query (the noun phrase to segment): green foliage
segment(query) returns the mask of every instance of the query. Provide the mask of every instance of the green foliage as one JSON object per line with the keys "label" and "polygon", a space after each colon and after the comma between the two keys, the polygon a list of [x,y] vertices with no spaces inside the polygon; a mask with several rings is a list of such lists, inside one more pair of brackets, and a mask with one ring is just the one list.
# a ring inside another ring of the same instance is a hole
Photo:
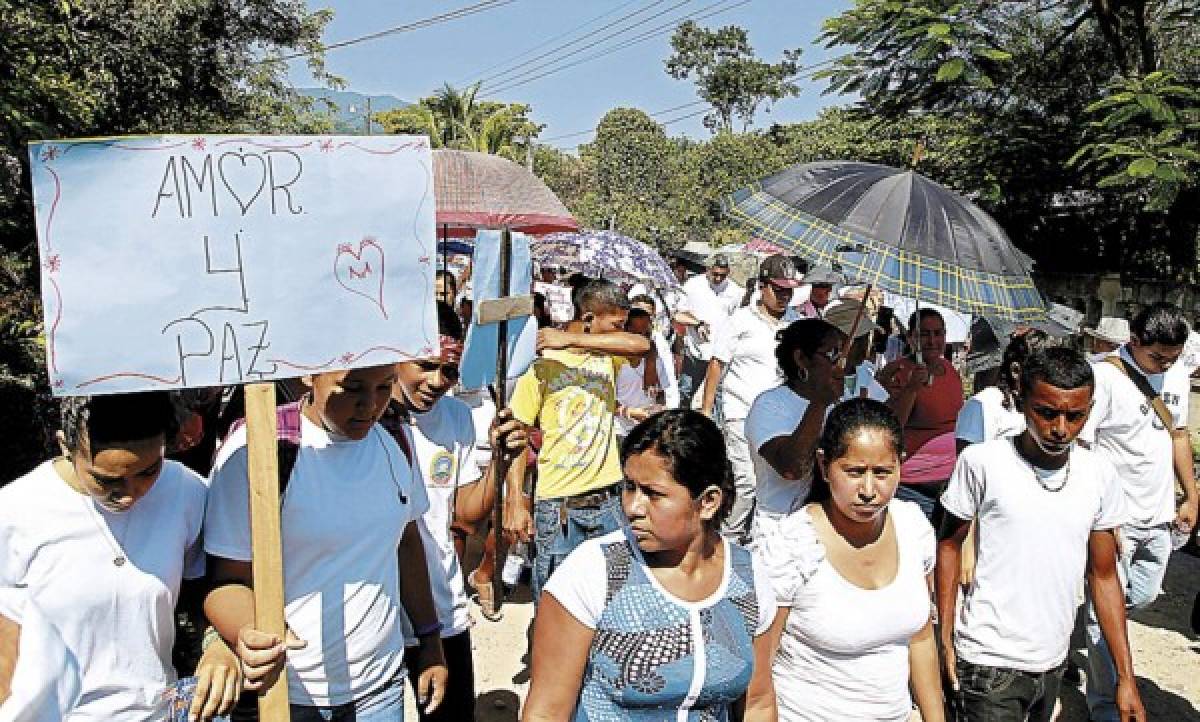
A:
{"label": "green foliage", "polygon": [[1106,96],[1088,106],[1087,113],[1095,119],[1089,125],[1091,141],[1082,147],[1071,159],[1072,164],[1095,167],[1106,174],[1097,184],[1102,188],[1135,188],[1145,194],[1147,211],[1168,211],[1186,188],[1195,187],[1200,169],[1200,90],[1181,84],[1177,76],[1169,72],[1157,71],[1142,78],[1119,79],[1110,84]]}
{"label": "green foliage", "polygon": [[749,127],[759,106],[798,94],[799,88],[794,81],[801,50],[786,50],[780,63],[770,64],[756,57],[744,29],[733,25],[714,30],[703,29],[691,20],[679,25],[671,40],[673,53],[666,62],[666,71],[675,79],[686,79],[694,76],[699,95],[712,106],[713,112],[703,119],[709,130],[731,132],[735,117],[741,119],[743,132]]}
{"label": "green foliage", "polygon": [[[877,119],[898,122],[918,114],[965,125],[960,149],[968,163],[991,174],[991,181],[963,176],[962,187],[977,187],[982,201],[1019,245],[1031,251],[1052,248],[1058,252],[1038,258],[1043,269],[1085,271],[1121,270],[1152,277],[1194,278],[1200,217],[1195,160],[1194,93],[1200,82],[1200,11],[1192,0],[1150,0],[1118,3],[1093,0],[1030,0],[1019,2],[980,0],[857,0],[852,8],[826,21],[822,38],[831,47],[849,47],[826,74],[831,91],[859,94],[859,110]],[[928,147],[935,152],[942,141],[929,138]]]}
{"label": "green foliage", "polygon": [[376,114],[375,119],[383,126],[386,133],[401,134],[422,134],[430,136],[433,147],[466,150],[503,155],[515,160],[522,160],[526,148],[544,127],[529,120],[531,106],[519,103],[504,103],[477,100],[478,82],[460,91],[447,83],[433,95],[422,99],[415,105]]}

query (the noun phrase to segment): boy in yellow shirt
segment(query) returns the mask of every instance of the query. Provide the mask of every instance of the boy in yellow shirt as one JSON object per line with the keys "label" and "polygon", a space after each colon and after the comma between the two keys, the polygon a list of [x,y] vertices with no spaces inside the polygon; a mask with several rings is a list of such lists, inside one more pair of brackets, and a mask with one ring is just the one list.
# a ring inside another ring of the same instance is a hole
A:
{"label": "boy in yellow shirt", "polygon": [[618,529],[621,517],[620,482],[622,477],[616,438],[616,377],[627,356],[640,357],[650,350],[646,338],[624,332],[629,304],[625,295],[612,281],[592,280],[576,292],[579,333],[542,331],[538,342],[544,353],[517,382],[510,406],[516,420],[542,430],[543,439],[538,458],[534,516],[535,559],[531,586],[535,602],[552,571],[580,542]]}

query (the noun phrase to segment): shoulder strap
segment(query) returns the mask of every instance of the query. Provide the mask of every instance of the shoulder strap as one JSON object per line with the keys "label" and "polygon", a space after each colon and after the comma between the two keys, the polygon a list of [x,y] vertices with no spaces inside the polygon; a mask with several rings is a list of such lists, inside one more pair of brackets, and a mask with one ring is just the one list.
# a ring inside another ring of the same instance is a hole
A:
{"label": "shoulder strap", "polygon": [[[276,407],[276,430],[280,497],[281,503],[297,459],[301,440],[301,401],[296,401]],[[231,423],[226,439],[245,424],[244,416]]]}
{"label": "shoulder strap", "polygon": [[1134,368],[1123,358],[1118,355],[1105,357],[1104,361],[1115,367],[1135,384],[1138,390],[1143,394],[1154,409],[1165,429],[1170,433],[1174,433],[1174,422],[1169,411],[1161,397],[1155,392],[1144,375]]}

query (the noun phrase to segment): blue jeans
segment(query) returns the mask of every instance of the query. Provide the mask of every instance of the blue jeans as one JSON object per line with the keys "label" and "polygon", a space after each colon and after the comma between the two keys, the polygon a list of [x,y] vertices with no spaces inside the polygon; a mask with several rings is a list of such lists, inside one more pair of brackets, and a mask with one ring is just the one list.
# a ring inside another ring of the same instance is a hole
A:
{"label": "blue jeans", "polygon": [[563,516],[564,499],[559,498],[536,501],[534,514],[535,530],[535,554],[531,578],[531,592],[534,603],[538,603],[541,591],[553,572],[571,552],[584,541],[605,535],[622,527],[624,515],[619,494],[611,494],[595,507],[566,509]]}
{"label": "blue jeans", "polygon": [[320,707],[292,704],[290,708],[291,722],[404,722],[404,682],[405,676],[403,672],[378,690],[354,702],[330,707]]}
{"label": "blue jeans", "polygon": [[[932,521],[935,506],[940,495],[937,491],[944,487],[944,482],[933,482],[919,485],[922,489],[913,488],[918,485],[899,484],[896,489],[895,498],[916,503],[920,507],[926,518]],[[923,493],[926,489],[930,494]]]}
{"label": "blue jeans", "polygon": [[[1172,548],[1168,524],[1149,527],[1127,525],[1121,528],[1122,543],[1120,564],[1118,570],[1125,589],[1127,611],[1141,609],[1151,604],[1159,594]],[[1101,631],[1089,593],[1086,631],[1088,654],[1087,696],[1090,718],[1096,722],[1116,722],[1119,718],[1115,704],[1116,670],[1110,651]]]}

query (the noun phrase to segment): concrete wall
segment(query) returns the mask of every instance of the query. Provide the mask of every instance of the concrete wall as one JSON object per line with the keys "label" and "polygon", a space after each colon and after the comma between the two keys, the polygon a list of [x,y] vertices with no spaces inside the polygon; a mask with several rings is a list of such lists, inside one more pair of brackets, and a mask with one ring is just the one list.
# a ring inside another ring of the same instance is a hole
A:
{"label": "concrete wall", "polygon": [[1193,321],[1200,319],[1200,288],[1193,284],[1182,284],[1153,280],[1123,278],[1120,274],[1095,275],[1091,274],[1035,274],[1035,281],[1046,298],[1079,310],[1087,315],[1086,325],[1093,325],[1103,316],[1130,318],[1143,306],[1160,301],[1167,301],[1184,308]]}

